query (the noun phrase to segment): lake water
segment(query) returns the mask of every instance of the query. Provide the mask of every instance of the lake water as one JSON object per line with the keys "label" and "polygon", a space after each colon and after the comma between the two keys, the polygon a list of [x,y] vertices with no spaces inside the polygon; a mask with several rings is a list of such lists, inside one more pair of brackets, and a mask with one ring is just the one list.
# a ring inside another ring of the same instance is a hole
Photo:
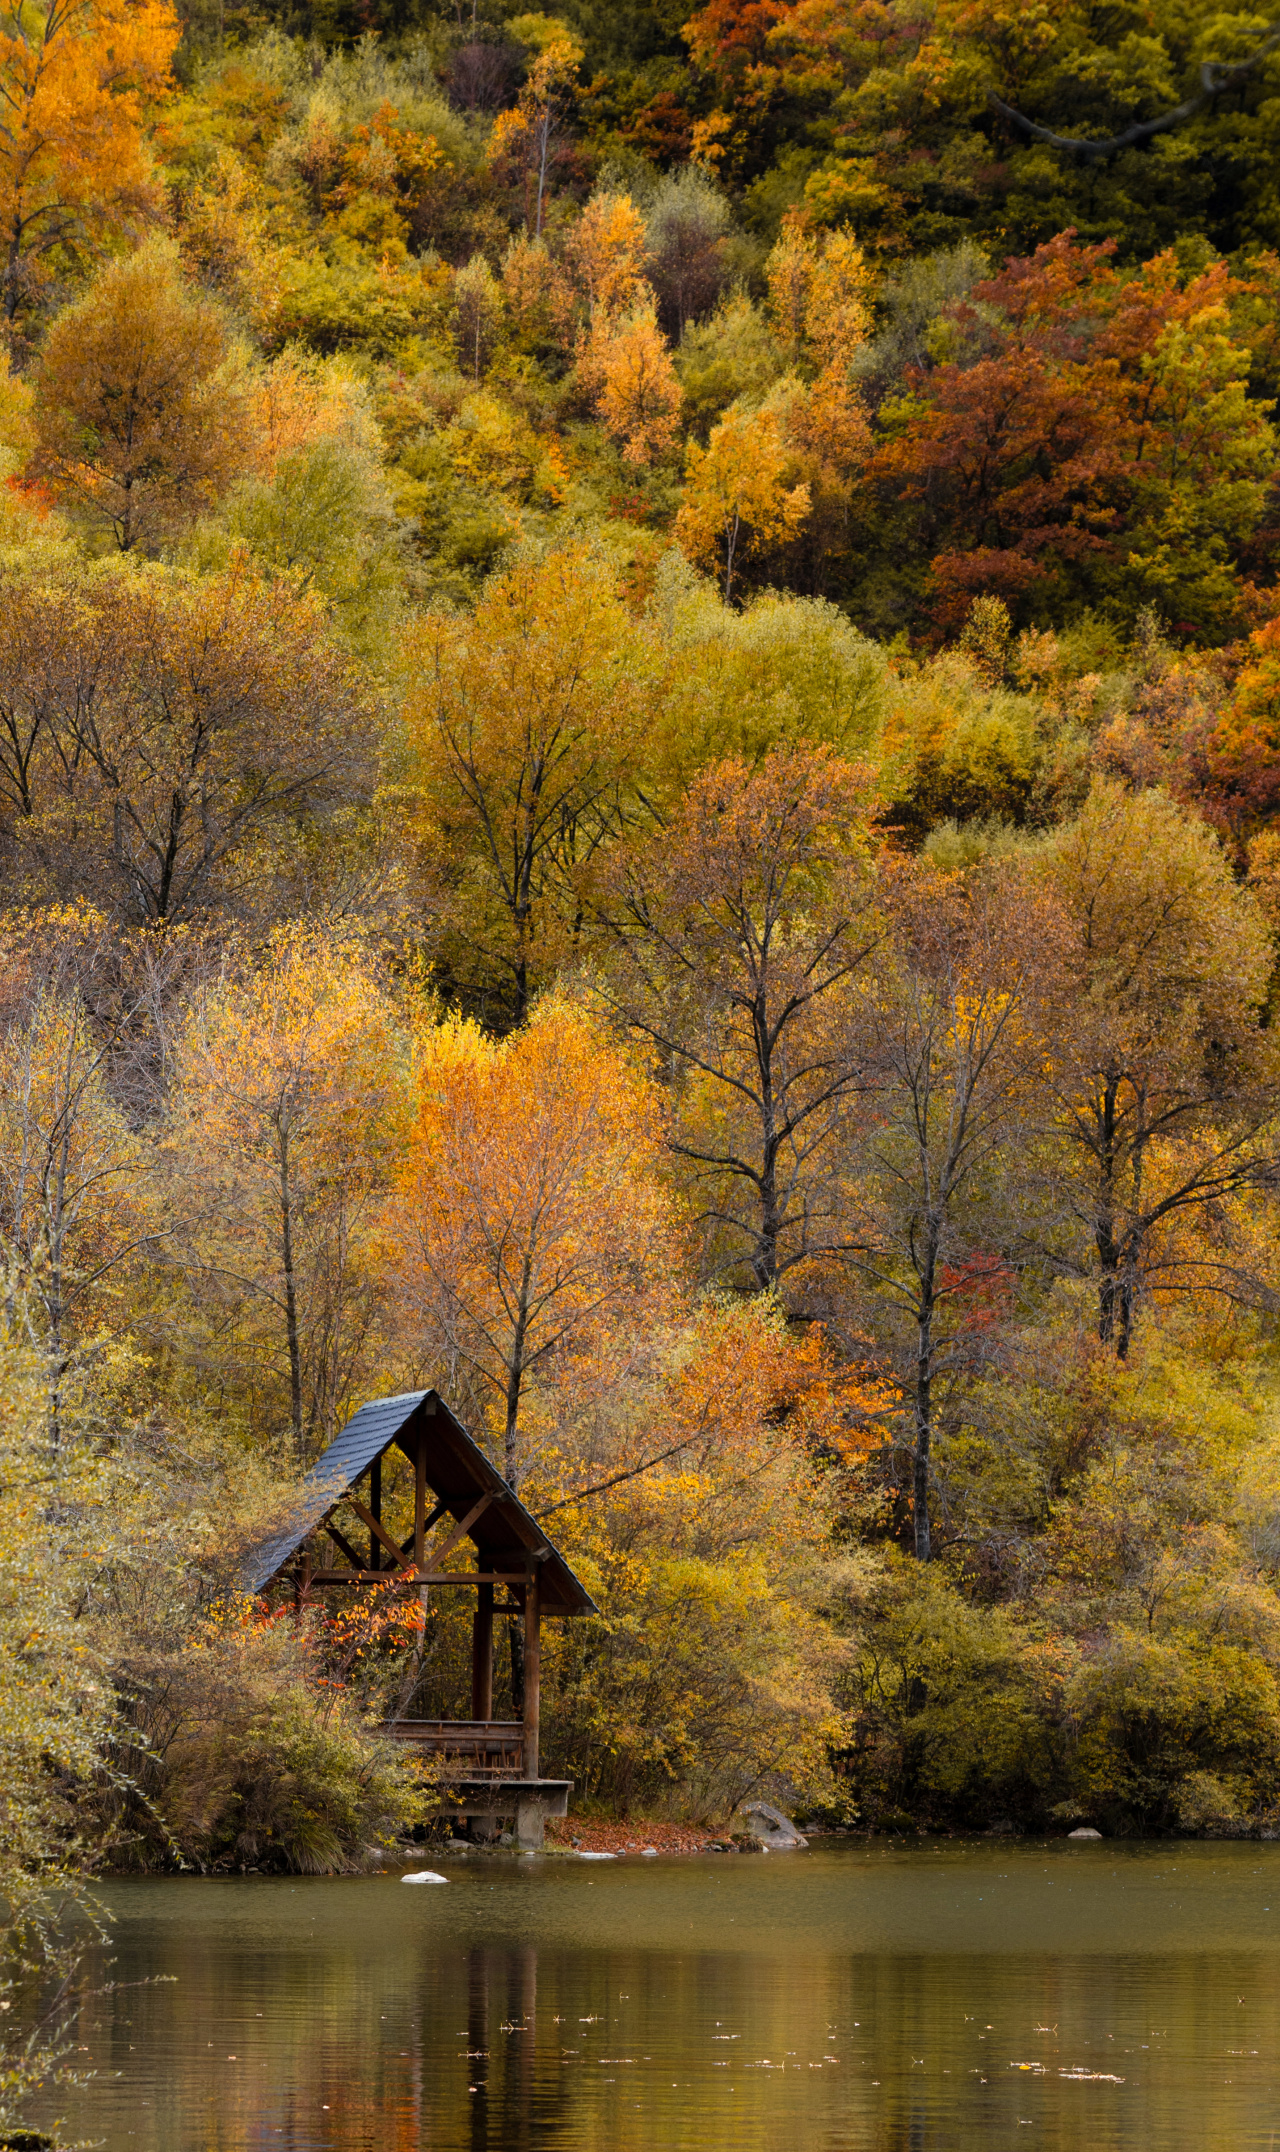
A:
{"label": "lake water", "polygon": [[115,1918],[110,1980],[125,1984],[86,2010],[77,2061],[99,2073],[85,2093],[58,2101],[72,2133],[124,2152],[730,2152],[1013,2152],[1220,2152],[1280,2147],[1280,1845],[945,1844],[907,1849],[849,1840],[788,1855],[595,1862],[515,1857],[446,1862],[449,1886],[408,1888],[396,1876],[347,1880],[181,1879],[109,1884],[103,1894]]}

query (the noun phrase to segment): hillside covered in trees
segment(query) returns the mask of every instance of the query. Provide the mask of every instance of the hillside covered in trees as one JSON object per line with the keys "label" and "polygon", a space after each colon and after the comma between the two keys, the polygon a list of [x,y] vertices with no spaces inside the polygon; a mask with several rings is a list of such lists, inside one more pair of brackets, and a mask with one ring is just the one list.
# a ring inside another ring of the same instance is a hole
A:
{"label": "hillside covered in trees", "polygon": [[4,1886],[38,1943],[50,1888],[98,1865],[350,1867],[422,1812],[422,1785],[369,1729],[391,1709],[458,1710],[469,1646],[447,1592],[275,1622],[235,1595],[239,1555],[363,1398],[438,1383],[580,1568],[602,1610],[548,1640],[543,1760],[605,1809],[721,1815],[755,1789],[860,1825],[1251,1832],[1280,1825],[1280,1057],[1273,1020],[1280,907],[1279,34],[1248,13],[938,0],[585,0],[524,14],[495,1],[10,1],[0,20],[0,1224],[5,1294],[0,1430],[0,1701]]}

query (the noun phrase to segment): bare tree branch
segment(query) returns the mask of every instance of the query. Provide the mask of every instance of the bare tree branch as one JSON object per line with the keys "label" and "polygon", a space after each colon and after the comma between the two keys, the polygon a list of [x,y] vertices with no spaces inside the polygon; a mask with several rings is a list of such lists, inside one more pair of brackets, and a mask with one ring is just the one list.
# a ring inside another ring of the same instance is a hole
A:
{"label": "bare tree branch", "polygon": [[636,1477],[664,1462],[692,1445],[695,1438],[690,1434],[657,1455],[636,1466],[620,1472],[605,1481],[588,1486],[536,1513],[538,1521],[563,1509],[607,1491]]}
{"label": "bare tree branch", "polygon": [[1060,136],[1007,104],[990,89],[987,94],[988,103],[995,112],[1031,137],[1057,149],[1074,152],[1086,163],[1092,163],[1148,140],[1183,123],[1214,102],[1223,93],[1239,85],[1265,56],[1280,44],[1280,25],[1274,27],[1247,58],[1237,63],[1203,62],[1200,72],[1202,88],[1199,93],[1152,120],[1134,123],[1115,137],[1093,140]]}

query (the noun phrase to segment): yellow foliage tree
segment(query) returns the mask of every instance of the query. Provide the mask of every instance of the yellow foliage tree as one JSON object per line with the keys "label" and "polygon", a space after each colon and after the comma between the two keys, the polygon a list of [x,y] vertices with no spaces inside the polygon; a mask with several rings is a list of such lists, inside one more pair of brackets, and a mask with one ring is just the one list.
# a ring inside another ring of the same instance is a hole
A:
{"label": "yellow foliage tree", "polygon": [[621,602],[616,568],[581,544],[519,565],[493,582],[470,616],[428,615],[409,653],[413,682],[405,709],[410,784],[419,804],[416,828],[442,956],[460,984],[498,996],[518,1021],[525,1015],[537,974],[556,960],[559,925],[577,911],[573,877],[582,863],[615,827],[637,749],[646,658],[644,641]]}
{"label": "yellow foliage tree", "polygon": [[145,200],[149,185],[141,138],[144,103],[164,86],[181,29],[168,0],[9,0],[0,12],[0,236],[4,248],[3,311],[12,321],[29,286],[35,262],[82,231],[97,235],[117,223],[122,211]]}
{"label": "yellow foliage tree", "polygon": [[626,312],[637,303],[647,288],[643,273],[647,250],[645,222],[628,194],[606,192],[593,195],[573,230],[568,249],[591,312],[602,309],[611,315]]}
{"label": "yellow foliage tree", "polygon": [[110,1018],[101,975],[113,940],[109,923],[84,906],[6,920],[0,944],[0,1257],[6,1270],[9,1320],[20,1295],[47,1361],[55,1430],[60,1413],[60,1389],[79,1343],[102,1317],[123,1265],[161,1229],[142,1145],[110,1089],[111,1056],[136,1008]]}
{"label": "yellow foliage tree", "polygon": [[789,453],[777,411],[769,408],[753,411],[736,402],[713,429],[706,449],[691,441],[687,451],[685,492],[675,526],[676,540],[695,565],[714,565],[722,576],[725,602],[731,599],[735,572],[745,554],[755,554],[800,528],[811,506],[808,484],[788,485]]}
{"label": "yellow foliage tree", "polygon": [[784,220],[783,230],[765,266],[769,285],[769,309],[777,332],[796,363],[803,363],[816,372],[833,364],[844,368],[865,339],[869,325],[869,279],[862,253],[852,234],[844,229],[816,235],[793,213]]}
{"label": "yellow foliage tree", "polygon": [[500,329],[503,309],[503,287],[494,276],[483,254],[477,251],[466,265],[456,272],[453,281],[454,298],[452,321],[455,346],[461,366],[477,383],[481,380]]}
{"label": "yellow foliage tree", "polygon": [[[848,1650],[821,1617],[833,1583],[829,1533],[842,1478],[817,1462],[838,1455],[845,1440],[845,1395],[820,1332],[792,1335],[778,1301],[762,1296],[750,1301],[707,1298],[635,1372],[590,1451],[556,1459],[559,1471],[579,1492],[562,1492],[545,1513],[603,1606],[590,1636],[558,1635],[551,1645],[548,1688],[559,1766],[572,1762],[585,1791],[625,1811],[678,1795],[701,1816],[723,1816],[766,1773],[777,1770],[817,1791],[828,1783],[827,1747],[839,1727],[831,1690]],[[540,1466],[535,1485],[550,1494],[558,1479]]]}
{"label": "yellow foliage tree", "polygon": [[[54,1436],[45,1368],[22,1334],[13,1308],[0,1331],[0,1719],[7,1761],[0,1796],[0,1901],[4,1908],[4,2016],[0,2018],[0,2131],[10,2143],[40,2141],[21,2129],[26,2101],[58,2074],[69,2044],[68,2025],[75,2002],[60,2009],[94,1929],[94,1903],[86,1898],[83,1869],[87,1848],[78,1826],[74,1795],[102,1778],[116,1704],[109,1671],[98,1637],[88,1635],[84,1612],[107,1553],[120,1551],[113,1519],[103,1532],[102,1496],[119,1495],[99,1462],[80,1460],[73,1482]],[[89,1502],[98,1510],[91,1533],[84,1530]],[[91,1917],[85,1923],[66,1920],[72,1906]]]}
{"label": "yellow foliage tree", "polygon": [[532,239],[523,231],[512,240],[503,259],[501,276],[503,296],[511,332],[524,348],[535,351],[544,346],[563,349],[572,346],[575,296],[570,280],[559,260],[552,256],[543,239]]}
{"label": "yellow foliage tree", "polygon": [[[1255,892],[1240,885],[1213,831],[1155,787],[1139,793],[1103,777],[1096,779],[1076,819],[1054,833],[1041,865],[1067,917],[1074,943],[1065,960],[1057,1032],[1043,1075],[1065,1151],[1060,1170],[1071,1208],[1096,1249],[1100,1338],[1125,1357],[1143,1293],[1152,1283],[1154,1242],[1182,1222],[1202,1228],[1201,1259],[1183,1271],[1183,1285],[1235,1294],[1242,1283],[1230,1263],[1215,1262],[1205,1235],[1234,1191],[1269,1182],[1278,1142],[1276,1032],[1261,1021],[1275,956]],[[1166,1291],[1178,1289],[1178,1268],[1165,1261],[1158,1278]]]}
{"label": "yellow foliage tree", "polygon": [[260,178],[248,161],[223,146],[211,166],[200,178],[174,187],[174,222],[183,267],[193,282],[223,297],[265,337],[272,329],[279,291],[267,236],[264,195]]}
{"label": "yellow foliage tree", "polygon": [[309,927],[288,927],[274,935],[260,964],[228,968],[196,998],[177,1048],[169,1142],[182,1255],[195,1299],[198,1359],[206,1366],[222,1361],[230,1389],[252,1386],[262,1419],[287,1419],[300,1458],[324,1446],[338,1429],[378,1335],[378,1302],[367,1255],[375,1208],[385,1188],[400,1106],[393,1027],[373,969],[360,947]]}
{"label": "yellow foliage tree", "polygon": [[782,233],[768,261],[769,309],[776,331],[797,373],[776,396],[785,437],[799,459],[796,473],[809,486],[811,510],[804,536],[809,587],[821,591],[828,581],[829,564],[848,553],[854,477],[872,452],[872,434],[862,395],[850,372],[852,357],[865,341],[869,325],[868,276],[857,240],[845,229],[816,234],[794,213],[785,219]]}
{"label": "yellow foliage tree", "polygon": [[735,758],[698,773],[661,831],[613,854],[596,886],[596,904],[614,945],[595,982],[603,1001],[669,1072],[672,1100],[671,1150],[685,1165],[716,1269],[772,1292],[790,1270],[845,1242],[847,1227],[832,1176],[868,1075],[849,1010],[878,935],[867,841],[875,781],[870,770],[803,743],[764,754],[753,767]]}
{"label": "yellow foliage tree", "polygon": [[295,832],[311,808],[356,784],[369,743],[367,690],[328,641],[313,607],[238,574],[193,583],[118,566],[109,573],[52,582],[13,578],[0,608],[0,793],[11,836],[29,873],[64,896],[91,896],[119,918],[170,924],[251,883],[268,882],[280,863],[263,837]]}
{"label": "yellow foliage tree", "polygon": [[530,41],[541,45],[530,68],[516,105],[498,114],[490,136],[489,157],[491,164],[509,160],[521,173],[535,238],[542,234],[547,189],[560,118],[570,95],[571,85],[584,51],[561,23],[545,16],[518,17],[511,26],[520,35],[519,24],[527,25]]}

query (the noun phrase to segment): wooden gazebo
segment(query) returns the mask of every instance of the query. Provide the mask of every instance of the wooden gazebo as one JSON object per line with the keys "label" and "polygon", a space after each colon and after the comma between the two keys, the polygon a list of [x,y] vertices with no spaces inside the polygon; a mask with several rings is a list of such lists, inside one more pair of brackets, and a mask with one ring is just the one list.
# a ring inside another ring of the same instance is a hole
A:
{"label": "wooden gazebo", "polygon": [[[395,1583],[419,1590],[435,1586],[473,1589],[471,1718],[463,1722],[399,1718],[386,1725],[390,1737],[416,1743],[438,1760],[450,1815],[488,1822],[513,1817],[521,1845],[540,1845],[545,1817],[565,1814],[572,1781],[541,1778],[539,1764],[541,1618],[593,1614],[595,1605],[560,1553],[435,1390],[375,1400],[357,1412],[303,1480],[290,1526],[257,1549],[245,1569],[245,1587],[254,1594],[287,1582],[301,1601],[314,1591]],[[523,1631],[523,1713],[519,1719],[495,1720],[493,1713],[494,1615],[518,1617]],[[413,1530],[401,1540],[389,1531],[383,1517],[383,1461],[394,1448],[407,1459],[414,1473]],[[465,1566],[462,1551],[468,1541],[475,1551],[474,1567]]]}

